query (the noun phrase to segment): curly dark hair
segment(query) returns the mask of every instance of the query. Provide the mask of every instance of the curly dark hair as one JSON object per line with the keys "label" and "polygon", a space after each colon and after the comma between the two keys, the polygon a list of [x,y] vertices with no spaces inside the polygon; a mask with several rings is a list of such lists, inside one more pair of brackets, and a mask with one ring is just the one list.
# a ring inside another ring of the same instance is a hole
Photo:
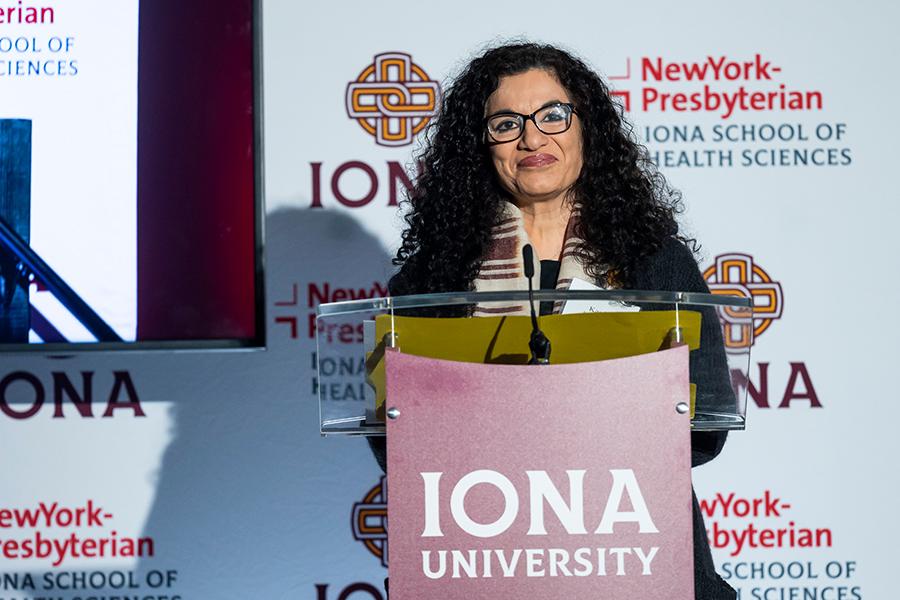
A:
{"label": "curly dark hair", "polygon": [[668,237],[679,237],[675,215],[681,211],[681,195],[670,187],[652,163],[645,148],[638,143],[601,78],[581,60],[553,46],[525,43],[496,47],[471,61],[445,92],[439,116],[426,128],[424,149],[419,158],[421,170],[408,197],[402,243],[393,262],[402,268],[392,281],[392,294],[471,290],[491,236],[491,228],[502,217],[504,193],[491,162],[484,134],[484,107],[502,77],[540,68],[553,73],[568,93],[577,110],[583,141],[583,168],[571,191],[571,198],[580,211],[579,230],[575,232],[584,242],[578,251],[587,272],[602,283],[627,287],[632,283],[635,266],[658,249]]}

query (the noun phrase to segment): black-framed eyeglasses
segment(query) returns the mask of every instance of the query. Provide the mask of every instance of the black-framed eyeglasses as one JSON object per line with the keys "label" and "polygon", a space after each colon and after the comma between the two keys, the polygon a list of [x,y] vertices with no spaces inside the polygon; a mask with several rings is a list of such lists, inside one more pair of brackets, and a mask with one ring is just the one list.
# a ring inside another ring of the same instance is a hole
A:
{"label": "black-framed eyeglasses", "polygon": [[543,106],[529,115],[513,112],[504,112],[491,115],[484,120],[489,139],[497,143],[505,143],[517,140],[522,136],[527,121],[531,120],[540,131],[549,135],[561,134],[570,128],[572,120],[572,115],[576,113],[575,107],[570,103],[554,103]]}

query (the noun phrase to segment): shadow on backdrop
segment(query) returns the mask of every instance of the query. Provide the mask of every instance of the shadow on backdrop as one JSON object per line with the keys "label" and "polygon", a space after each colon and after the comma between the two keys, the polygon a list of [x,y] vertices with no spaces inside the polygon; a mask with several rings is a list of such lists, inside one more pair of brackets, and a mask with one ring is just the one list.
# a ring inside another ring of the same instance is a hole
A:
{"label": "shadow on backdrop", "polygon": [[[364,440],[325,440],[318,436],[318,406],[312,389],[314,338],[310,337],[308,316],[312,311],[308,286],[359,287],[385,282],[391,270],[390,259],[380,242],[346,213],[311,210],[282,209],[267,218],[266,246],[268,350],[262,353],[223,357],[220,361],[204,357],[209,366],[186,374],[197,387],[174,404],[175,437],[164,455],[155,499],[145,530],[160,541],[160,559],[140,565],[139,571],[171,563],[184,573],[182,584],[209,597],[225,598],[224,590],[233,590],[234,598],[246,598],[249,592],[266,598],[313,597],[313,581],[345,580],[354,569],[368,570],[356,576],[380,581],[384,574],[379,564],[360,551],[361,562],[347,561],[340,548],[355,548],[348,524],[353,501],[379,479],[378,470]],[[297,316],[296,332],[289,321],[274,321]],[[343,538],[347,543],[326,542]],[[288,305],[296,297],[297,306]]]}

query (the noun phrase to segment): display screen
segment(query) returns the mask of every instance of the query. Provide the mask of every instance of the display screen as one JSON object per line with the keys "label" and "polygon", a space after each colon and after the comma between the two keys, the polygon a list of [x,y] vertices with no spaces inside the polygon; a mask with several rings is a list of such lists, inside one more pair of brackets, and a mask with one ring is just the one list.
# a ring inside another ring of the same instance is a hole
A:
{"label": "display screen", "polygon": [[10,1],[0,9],[0,348],[108,346],[262,346],[261,218],[256,34],[257,7],[252,0],[219,0],[211,4],[194,0],[72,0],[46,2]]}

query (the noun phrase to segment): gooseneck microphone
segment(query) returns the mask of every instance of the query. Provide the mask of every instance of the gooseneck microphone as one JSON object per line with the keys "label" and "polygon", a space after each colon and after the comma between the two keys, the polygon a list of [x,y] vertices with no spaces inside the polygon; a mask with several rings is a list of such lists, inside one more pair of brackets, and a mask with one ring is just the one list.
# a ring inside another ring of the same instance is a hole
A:
{"label": "gooseneck microphone", "polygon": [[550,360],[551,345],[549,340],[539,327],[536,312],[534,307],[533,286],[533,278],[535,273],[534,264],[533,250],[530,244],[526,244],[523,248],[524,273],[528,281],[529,303],[531,313],[532,331],[529,343],[529,347],[531,352],[531,358],[528,364],[549,364]]}

